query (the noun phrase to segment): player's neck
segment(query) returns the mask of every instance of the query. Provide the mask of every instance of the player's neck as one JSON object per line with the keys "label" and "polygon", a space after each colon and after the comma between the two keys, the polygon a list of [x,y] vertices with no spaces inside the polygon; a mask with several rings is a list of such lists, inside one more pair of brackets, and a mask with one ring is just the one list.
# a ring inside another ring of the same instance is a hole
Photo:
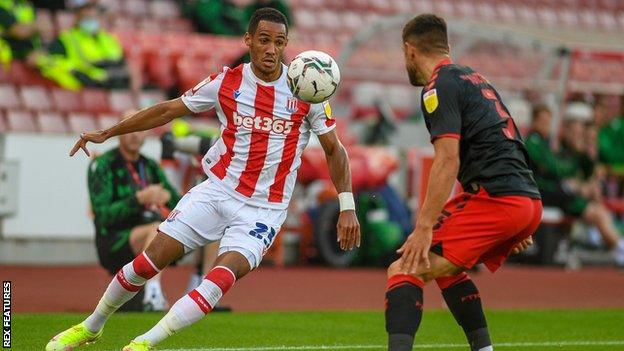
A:
{"label": "player's neck", "polygon": [[437,55],[427,59],[426,63],[424,65],[424,72],[423,72],[428,79],[429,80],[432,76],[434,72],[441,64],[444,60],[448,60],[450,56],[446,55]]}
{"label": "player's neck", "polygon": [[282,73],[283,68],[281,64],[279,65],[279,69],[274,72],[267,74],[262,73],[259,69],[258,70],[252,62],[250,65],[253,73],[257,78],[267,83],[275,81],[279,79]]}
{"label": "player's neck", "polygon": [[125,160],[131,162],[136,162],[139,158],[140,154],[137,150],[137,152],[133,152],[125,149],[122,147],[119,148],[121,154],[124,159]]}

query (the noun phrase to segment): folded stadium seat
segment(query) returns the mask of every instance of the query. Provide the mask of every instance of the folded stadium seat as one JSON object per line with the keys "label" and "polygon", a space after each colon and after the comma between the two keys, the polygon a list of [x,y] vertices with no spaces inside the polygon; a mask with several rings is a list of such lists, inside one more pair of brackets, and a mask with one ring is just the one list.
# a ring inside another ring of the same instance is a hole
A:
{"label": "folded stadium seat", "polygon": [[37,113],[36,117],[36,121],[38,126],[38,131],[46,133],[68,133],[68,128],[67,123],[63,115],[57,112],[51,112],[41,112]]}
{"label": "folded stadium seat", "polygon": [[94,116],[90,114],[86,113],[70,113],[68,116],[69,130],[73,133],[80,133],[88,131],[93,131],[99,129]]}
{"label": "folded stadium seat", "polygon": [[167,20],[165,29],[170,32],[191,33],[195,30],[193,23],[189,19],[183,18],[172,18]]}
{"label": "folded stadium seat", "polygon": [[576,10],[569,8],[561,8],[563,9],[559,9],[559,21],[563,26],[571,28],[578,26],[580,21]]}
{"label": "folded stadium seat", "polygon": [[169,52],[162,51],[157,55],[148,57],[146,64],[146,70],[149,82],[152,82],[162,89],[169,89],[176,85],[176,78],[173,73],[174,71],[174,64],[175,62]]}
{"label": "folded stadium seat", "polygon": [[112,29],[116,31],[129,31],[136,30],[138,26],[137,22],[134,17],[118,14],[113,17],[112,22]]}
{"label": "folded stadium seat", "polygon": [[534,11],[531,7],[524,5],[518,5],[517,7],[517,11],[518,17],[520,22],[526,25],[536,25],[537,23],[537,17]]}
{"label": "folded stadium seat", "polygon": [[82,102],[82,106],[85,111],[95,113],[103,113],[111,111],[109,104],[108,97],[106,91],[97,89],[83,89],[80,93]]}
{"label": "folded stadium seat", "polygon": [[150,12],[152,17],[159,19],[168,19],[177,18],[181,17],[180,8],[178,4],[174,1],[166,0],[153,0],[150,5]]}
{"label": "folded stadium seat", "polygon": [[193,57],[183,57],[176,63],[176,71],[178,79],[178,87],[180,91],[186,91],[192,88],[205,78],[211,74],[218,72],[220,69],[216,67],[214,61],[206,60],[200,60]]}
{"label": "folded stadium seat", "polygon": [[8,81],[12,82],[19,85],[31,85],[46,86],[50,87],[57,86],[56,83],[43,77],[38,71],[28,68],[24,63],[17,61],[13,61],[10,66],[10,69],[8,73],[9,78]]}
{"label": "folded stadium seat", "polygon": [[56,110],[63,112],[70,112],[79,111],[83,110],[82,102],[79,93],[63,89],[52,89],[51,93],[53,104]]}
{"label": "folded stadium seat", "polygon": [[606,11],[599,11],[596,16],[598,19],[599,25],[602,30],[609,31],[609,32],[617,30],[618,26],[618,23],[616,18],[614,14]]}
{"label": "folded stadium seat", "polygon": [[55,15],[56,29],[59,33],[64,30],[71,28],[74,25],[76,16],[73,12],[67,11],[56,11]]}
{"label": "folded stadium seat", "polygon": [[152,90],[150,91],[144,91],[139,94],[138,100],[138,104],[139,108],[147,107],[166,100],[166,96],[162,91],[158,90]]}
{"label": "folded stadium seat", "polygon": [[30,112],[22,110],[9,110],[6,114],[6,119],[9,131],[18,132],[37,132],[37,127],[33,116]]}
{"label": "folded stadium seat", "polygon": [[105,8],[107,13],[107,14],[115,16],[116,15],[122,12],[121,0],[99,0],[99,4]]}
{"label": "folded stadium seat", "polygon": [[97,116],[96,120],[97,128],[100,129],[105,129],[110,127],[117,123],[119,120],[119,115],[109,114],[101,114]]}
{"label": "folded stadium seat", "polygon": [[126,0],[122,2],[123,6],[124,13],[137,17],[147,17],[149,9],[148,2],[144,0]]}
{"label": "folded stadium seat", "polygon": [[331,33],[338,33],[342,28],[342,26],[339,15],[335,11],[327,10],[321,10],[319,14],[317,11],[317,20],[324,24],[324,28]]}
{"label": "folded stadium seat", "polygon": [[500,20],[506,23],[513,23],[517,22],[516,9],[510,4],[501,2],[501,3],[496,4],[495,11],[496,9],[497,16]]}
{"label": "folded stadium seat", "polygon": [[17,89],[15,86],[7,84],[0,84],[0,109],[19,109],[22,105]]}
{"label": "folded stadium seat", "polygon": [[444,16],[453,16],[459,14],[459,9],[455,7],[453,2],[446,0],[440,0],[434,2],[434,12],[439,13]]}
{"label": "folded stadium seat", "polygon": [[307,10],[302,9],[295,12],[295,17],[297,25],[297,29],[304,32],[313,30],[319,27],[316,27],[317,21],[314,12]]}
{"label": "folded stadium seat", "polygon": [[26,109],[37,111],[50,110],[53,106],[51,98],[48,92],[44,87],[38,86],[23,86],[20,90],[20,94],[23,106]]}
{"label": "folded stadium seat", "polygon": [[165,25],[165,20],[156,19],[148,17],[140,19],[138,29],[143,31],[150,32],[158,32],[162,31]]}
{"label": "folded stadium seat", "polygon": [[579,11],[579,16],[581,21],[581,25],[586,28],[591,29],[596,29],[598,25],[598,20],[595,11],[592,9],[585,9],[581,11]]}
{"label": "folded stadium seat", "polygon": [[133,95],[131,91],[123,90],[114,90],[109,93],[108,98],[111,110],[111,111],[124,114],[130,111],[136,110],[137,106]]}

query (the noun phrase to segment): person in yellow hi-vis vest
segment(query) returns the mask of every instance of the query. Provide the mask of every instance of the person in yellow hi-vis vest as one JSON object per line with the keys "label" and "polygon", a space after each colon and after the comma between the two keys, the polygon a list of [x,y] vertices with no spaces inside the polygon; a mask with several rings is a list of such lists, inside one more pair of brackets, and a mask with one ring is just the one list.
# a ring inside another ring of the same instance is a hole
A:
{"label": "person in yellow hi-vis vest", "polygon": [[[74,2],[77,18],[74,26],[60,33],[50,46],[47,61],[47,65],[53,73],[68,72],[78,81],[81,86],[106,88],[113,89],[128,88],[130,84],[130,75],[126,65],[121,45],[115,37],[100,26],[100,21],[99,17],[102,10],[95,1],[84,0]],[[61,84],[71,89],[75,82],[60,82],[57,77],[51,77]]]}
{"label": "person in yellow hi-vis vest", "polygon": [[8,70],[10,62],[12,61],[12,53],[10,45],[4,40],[0,37],[0,70]]}
{"label": "person in yellow hi-vis vest", "polygon": [[24,0],[0,0],[0,39],[2,42],[0,45],[0,59],[3,63],[7,58],[7,45],[10,51],[10,56],[17,60],[23,60],[33,66],[37,56],[41,54],[41,45],[40,29],[35,20],[35,11],[33,6],[30,1]]}

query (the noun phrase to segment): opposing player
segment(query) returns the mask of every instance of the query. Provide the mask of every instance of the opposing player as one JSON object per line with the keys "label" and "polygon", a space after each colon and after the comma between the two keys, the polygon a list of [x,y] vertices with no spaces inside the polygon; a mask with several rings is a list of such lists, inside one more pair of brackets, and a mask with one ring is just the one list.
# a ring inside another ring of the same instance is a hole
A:
{"label": "opposing player", "polygon": [[263,255],[273,242],[285,218],[302,152],[312,132],[317,135],[325,152],[332,180],[339,194],[341,209],[337,225],[340,247],[345,250],[358,246],[360,239],[359,225],[355,214],[348,157],[334,130],[335,126],[329,107],[323,104],[310,105],[294,98],[287,85],[286,78],[287,67],[282,64],[283,53],[288,41],[288,24],[283,14],[276,10],[266,8],[255,11],[243,40],[250,50],[251,62],[210,76],[180,98],[161,103],[138,112],[109,129],[83,134],[69,154],[74,155],[81,147],[88,155],[87,142],[101,143],[113,136],[160,126],[179,116],[215,108],[222,126],[222,137],[207,153],[203,160],[203,167],[209,179],[189,191],[178,204],[167,220],[160,225],[158,233],[146,250],[119,271],[106,290],[93,313],[81,323],[57,335],[48,344],[45,350],[69,350],[86,343],[94,342],[101,337],[104,324],[112,313],[139,290],[145,282],[185,253],[220,239],[219,255],[216,264],[198,287],[177,301],[166,315],[150,330],[134,339],[122,350],[129,351],[149,350],[161,341],[205,317],[234,283],[259,265]]}
{"label": "opposing player", "polygon": [[[435,151],[425,201],[419,212],[415,229],[398,251],[402,256],[388,267],[388,286],[386,294],[386,329],[389,335],[388,351],[412,350],[415,334],[421,322],[424,284],[432,280],[436,281],[450,310],[458,323],[463,328],[472,351],[493,351],[477,288],[464,271],[482,262],[494,273],[510,253],[525,248],[540,221],[542,208],[539,192],[528,165],[528,157],[519,133],[507,109],[502,103],[498,94],[485,78],[468,67],[454,64],[449,59],[446,24],[443,19],[431,14],[424,14],[416,17],[407,23],[403,30],[404,51],[408,76],[413,86],[424,86],[422,93],[422,109]],[[465,191],[445,204],[457,177]]]}

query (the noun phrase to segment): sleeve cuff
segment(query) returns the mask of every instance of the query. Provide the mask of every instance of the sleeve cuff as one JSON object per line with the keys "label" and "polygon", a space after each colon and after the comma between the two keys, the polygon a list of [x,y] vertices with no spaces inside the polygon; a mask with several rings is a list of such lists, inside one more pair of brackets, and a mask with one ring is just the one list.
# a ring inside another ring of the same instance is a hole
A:
{"label": "sleeve cuff", "polygon": [[196,108],[195,107],[189,100],[188,102],[188,98],[186,95],[182,95],[181,98],[182,102],[185,104],[188,109],[194,113],[201,113],[202,111]]}
{"label": "sleeve cuff", "polygon": [[431,137],[431,142],[441,138],[453,138],[459,140],[461,139],[460,135],[455,133],[444,133],[446,134],[442,134],[434,136]]}
{"label": "sleeve cuff", "polygon": [[318,136],[323,135],[329,132],[330,132],[336,128],[336,124],[334,124],[330,126],[319,131],[315,131],[315,134]]}

